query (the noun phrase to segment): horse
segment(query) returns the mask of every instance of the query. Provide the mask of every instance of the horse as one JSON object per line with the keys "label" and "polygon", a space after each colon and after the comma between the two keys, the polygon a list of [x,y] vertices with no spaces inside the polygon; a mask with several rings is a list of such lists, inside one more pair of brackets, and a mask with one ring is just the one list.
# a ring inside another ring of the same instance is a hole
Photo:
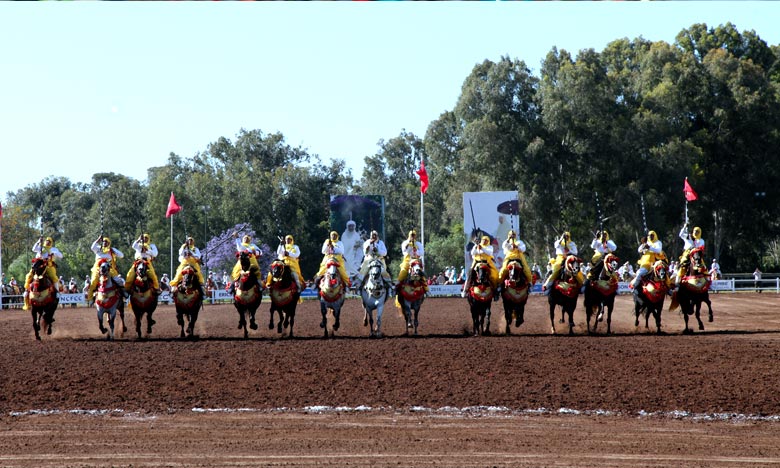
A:
{"label": "horse", "polygon": [[332,327],[332,333],[335,337],[335,332],[340,328],[340,313],[345,299],[346,287],[338,271],[339,264],[339,260],[333,256],[329,256],[326,262],[326,272],[319,280],[318,286],[320,291],[319,295],[322,317],[322,321],[320,327],[324,329],[324,337],[328,338],[327,321],[327,312],[329,308],[332,311],[335,321]]}
{"label": "horse", "polygon": [[[203,304],[203,297],[200,290],[201,286],[195,269],[187,264],[181,272],[181,281],[172,292],[176,311],[177,323],[181,326],[180,338],[195,338],[194,331],[194,327],[198,317],[199,311]],[[185,333],[184,321],[185,315],[188,321],[188,326]]]}
{"label": "horse", "polygon": [[611,334],[611,319],[618,287],[618,276],[619,261],[618,257],[611,253],[609,253],[603,257],[603,264],[596,278],[586,283],[584,295],[584,303],[588,333],[591,334],[591,318],[596,315],[592,331],[595,332],[599,322],[603,321],[605,308],[607,312],[607,334]]}
{"label": "horse", "polygon": [[[75,283],[70,283],[67,292],[69,294],[78,294],[79,292],[78,285]],[[71,304],[71,308],[75,308],[77,307],[77,303],[76,302],[72,302]]]}
{"label": "horse", "polygon": [[516,259],[511,259],[507,264],[507,278],[501,286],[501,295],[504,311],[506,327],[505,334],[511,335],[510,326],[514,315],[515,327],[519,327],[524,321],[524,314],[525,308],[529,295],[530,285],[527,280],[520,260]]}
{"label": "horse", "polygon": [[2,308],[5,309],[12,308],[10,307],[17,308],[22,302],[22,298],[23,290],[17,285],[9,284],[2,285]]}
{"label": "horse", "polygon": [[152,326],[156,323],[152,316],[158,305],[158,295],[153,287],[152,280],[148,277],[149,267],[148,260],[139,259],[134,262],[136,277],[131,287],[130,294],[130,305],[135,317],[135,326],[138,339],[142,338],[141,327],[141,322],[144,314],[146,314],[147,320],[147,335],[152,333]]}
{"label": "horse", "polygon": [[[114,338],[114,325],[116,314],[119,304],[124,302],[123,291],[122,293],[123,286],[114,281],[110,274],[111,267],[109,262],[104,261],[99,264],[99,274],[97,292],[95,298],[95,303],[99,328],[102,334],[107,334],[107,339],[111,342]],[[107,330],[103,324],[103,318],[104,314],[108,314],[108,323],[109,327]]]}
{"label": "horse", "polygon": [[274,329],[274,312],[278,312],[279,316],[279,321],[277,325],[277,332],[281,334],[284,328],[289,327],[289,333],[288,337],[292,338],[294,335],[293,328],[294,326],[295,314],[301,293],[296,282],[293,278],[291,269],[282,260],[276,259],[271,265],[270,269],[272,280],[270,290],[271,303],[269,329]]}
{"label": "horse", "polygon": [[565,317],[568,313],[569,335],[573,335],[574,322],[573,315],[577,302],[580,290],[579,282],[577,279],[579,273],[582,260],[573,255],[568,255],[565,260],[563,266],[560,270],[557,278],[553,278],[548,299],[551,324],[551,333],[556,334],[554,318],[555,307],[560,305],[562,310],[562,317],[565,322]]}
{"label": "horse", "polygon": [[694,314],[698,324],[698,330],[704,331],[704,325],[701,319],[700,314],[702,303],[706,303],[709,310],[708,321],[713,323],[713,313],[708,291],[711,284],[711,278],[707,273],[707,269],[703,259],[703,247],[699,247],[691,250],[688,256],[689,261],[688,274],[680,280],[679,287],[673,295],[669,310],[674,311],[679,303],[685,324],[684,334],[690,334],[694,331],[688,326],[689,316]]}
{"label": "horse", "polygon": [[490,280],[490,269],[486,261],[477,261],[470,272],[469,288],[466,296],[470,307],[473,329],[473,336],[484,335],[490,335],[490,306],[496,293],[495,289]]}
{"label": "horse", "polygon": [[54,321],[54,314],[59,304],[59,299],[56,293],[56,285],[52,283],[46,274],[47,262],[45,259],[37,258],[33,260],[32,272],[33,270],[33,279],[29,287],[29,300],[31,308],[31,313],[36,340],[41,340],[40,330],[45,329],[47,334],[51,336],[52,330],[52,325]]}
{"label": "horse", "polygon": [[249,335],[247,328],[247,314],[249,317],[249,328],[253,330],[257,330],[258,326],[256,322],[256,312],[262,301],[262,297],[263,287],[257,277],[255,267],[250,262],[250,255],[246,252],[242,252],[239,257],[239,262],[241,266],[241,270],[238,280],[234,282],[231,290],[233,293],[233,303],[239,315],[238,330],[243,329],[245,340]]}
{"label": "horse", "polygon": [[649,316],[652,314],[655,319],[657,330],[657,334],[661,334],[661,315],[665,298],[668,291],[667,282],[667,270],[665,262],[658,260],[654,264],[651,272],[643,277],[640,285],[634,292],[635,314],[635,326],[638,327],[640,314],[644,313],[645,321],[645,327],[649,329]]}
{"label": "horse", "polygon": [[425,278],[422,263],[419,259],[412,259],[410,262],[406,279],[396,286],[396,306],[400,308],[404,317],[406,324],[405,334],[408,335],[410,327],[416,337],[418,333],[419,317],[419,312],[425,298],[426,289]]}
{"label": "horse", "polygon": [[[385,286],[382,275],[384,271],[384,265],[380,260],[374,259],[369,264],[366,278],[361,285],[359,291],[362,299],[362,303],[364,311],[364,325],[370,325],[369,337],[382,337],[381,327],[384,304],[390,296],[388,289]],[[376,310],[376,326],[374,326],[373,310]]]}

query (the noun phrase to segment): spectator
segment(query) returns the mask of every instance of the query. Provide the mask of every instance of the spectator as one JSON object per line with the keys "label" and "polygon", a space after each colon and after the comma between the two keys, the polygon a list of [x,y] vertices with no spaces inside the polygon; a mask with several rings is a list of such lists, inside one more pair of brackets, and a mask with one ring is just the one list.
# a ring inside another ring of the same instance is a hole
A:
{"label": "spectator", "polygon": [[709,272],[712,281],[714,281],[720,278],[721,277],[721,273],[719,265],[717,261],[717,259],[713,259]]}
{"label": "spectator", "polygon": [[446,277],[443,271],[438,275],[436,282],[436,284],[440,285],[444,285],[447,281]]}
{"label": "spectator", "polygon": [[757,267],[753,274],[754,278],[754,286],[756,291],[760,293],[761,293],[761,289],[759,287],[761,280],[762,273],[758,267]]}

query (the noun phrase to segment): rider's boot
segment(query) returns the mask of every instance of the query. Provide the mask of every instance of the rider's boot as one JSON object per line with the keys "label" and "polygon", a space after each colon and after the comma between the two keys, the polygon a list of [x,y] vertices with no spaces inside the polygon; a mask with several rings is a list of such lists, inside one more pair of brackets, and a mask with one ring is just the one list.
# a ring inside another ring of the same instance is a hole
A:
{"label": "rider's boot", "polygon": [[466,298],[468,294],[471,287],[471,278],[469,278],[464,285],[462,290],[461,295],[462,298]]}
{"label": "rider's boot", "polygon": [[236,289],[236,282],[232,281],[231,280],[230,285],[228,291],[231,296],[235,295]]}
{"label": "rider's boot", "polygon": [[23,294],[24,301],[23,310],[29,310],[30,308],[29,291],[25,290]]}
{"label": "rider's boot", "polygon": [[313,278],[314,289],[317,290],[319,289],[319,285],[322,278],[322,276],[320,275],[318,275]]}

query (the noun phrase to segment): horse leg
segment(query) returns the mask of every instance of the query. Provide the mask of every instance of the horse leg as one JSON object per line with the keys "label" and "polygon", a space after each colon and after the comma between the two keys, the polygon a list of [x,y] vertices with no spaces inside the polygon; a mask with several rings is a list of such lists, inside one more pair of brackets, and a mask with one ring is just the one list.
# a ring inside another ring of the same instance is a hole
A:
{"label": "horse leg", "polygon": [[364,312],[363,325],[364,327],[369,325],[369,315],[370,315],[367,308],[366,309],[364,305]]}
{"label": "horse leg", "polygon": [[[137,340],[142,338],[141,327],[141,321],[143,316],[143,312],[137,312],[134,310],[135,323],[135,327],[137,336]],[[147,323],[149,323],[149,319],[147,317]]]}
{"label": "horse leg", "polygon": [[332,328],[332,331],[337,331],[340,327],[340,310],[343,304],[343,300],[337,307],[333,309],[333,313],[335,321]]}
{"label": "horse leg", "polygon": [[[293,330],[295,318],[294,309],[288,311],[285,315],[286,316],[286,320],[289,320],[289,333],[288,337],[292,339],[294,335]],[[294,303],[292,307],[295,307]]]}
{"label": "horse leg", "polygon": [[[255,307],[250,310],[250,329],[254,330],[258,330],[258,326],[256,322],[256,314],[257,308]],[[258,306],[259,308],[259,303]]]}
{"label": "horse leg", "polygon": [[685,328],[683,332],[683,334],[692,334],[693,330],[689,328],[688,324],[689,318],[687,311],[683,310],[682,313],[684,320]]}
{"label": "horse leg", "polygon": [[275,307],[272,303],[270,310],[270,318],[268,328],[269,330],[273,330],[275,325],[274,324],[274,315]]}
{"label": "horse leg", "polygon": [[195,337],[194,332],[194,327],[198,317],[198,309],[200,306],[194,310],[190,313],[190,319],[189,324],[187,329],[187,333],[190,338],[194,338]]}
{"label": "horse leg", "polygon": [[574,309],[577,306],[573,306],[568,309],[567,313],[569,318],[569,335],[573,335],[575,333],[573,332],[574,326],[574,321],[573,317]]}
{"label": "horse leg", "polygon": [[611,302],[606,305],[607,311],[607,335],[611,335],[611,322],[612,312],[614,305],[614,295],[612,298],[612,302]]}
{"label": "horse leg", "polygon": [[635,327],[638,327],[639,325],[639,319],[641,312],[641,306],[637,303],[635,303]]}
{"label": "horse leg", "polygon": [[108,330],[103,326],[103,317],[104,311],[99,308],[97,308],[97,316],[99,325],[99,329],[102,334],[106,334]]}
{"label": "horse leg", "polygon": [[242,307],[237,309],[237,311],[239,315],[239,320],[237,328],[239,330],[246,329],[246,322],[245,315],[247,311],[243,306]]}
{"label": "horse leg", "polygon": [[708,293],[705,293],[703,301],[707,304],[708,308],[708,322],[713,322],[713,312],[710,299]]}
{"label": "horse leg", "polygon": [[654,310],[654,315],[656,323],[657,330],[657,334],[661,334],[661,317],[663,306],[662,304],[661,306],[657,307],[655,311]]}
{"label": "horse leg", "polygon": [[414,310],[414,335],[417,336],[418,334],[419,317],[419,313],[421,306],[421,301]]}
{"label": "horse leg", "polygon": [[31,308],[31,314],[33,323],[33,327],[35,335],[36,340],[40,341],[41,340],[40,333],[40,327],[38,314],[36,312],[34,308]]}
{"label": "horse leg", "polygon": [[149,311],[148,311],[146,315],[147,319],[147,334],[151,334],[152,332],[152,326],[156,323],[155,320],[153,320],[152,316],[153,312]]}
{"label": "horse leg", "polygon": [[284,317],[284,312],[283,308],[279,308],[281,309],[278,309],[279,319],[277,323],[277,333],[281,334],[283,332],[284,324],[283,325]]}
{"label": "horse leg", "polygon": [[695,306],[695,316],[698,323],[698,327],[700,331],[704,331],[704,325],[701,319],[700,314],[702,302],[697,302]]}
{"label": "horse leg", "polygon": [[483,317],[483,335],[487,336],[491,335],[490,326],[491,309],[488,307],[485,312],[485,314]]}
{"label": "horse leg", "polygon": [[327,322],[327,308],[324,302],[320,301],[321,309],[322,320],[320,324],[320,327],[324,329],[324,337],[328,339]]}
{"label": "horse leg", "polygon": [[555,310],[555,305],[552,301],[549,306],[549,313],[551,324],[551,334],[556,334],[555,325],[555,315],[554,317]]}
{"label": "horse leg", "polygon": [[180,338],[185,338],[184,323],[184,321],[183,312],[180,312],[177,306],[177,316],[176,314],[177,319],[177,323],[180,327]]}
{"label": "horse leg", "polygon": [[505,329],[505,335],[509,336],[511,333],[510,326],[512,321],[513,307],[508,306],[507,302],[504,302],[504,307]]}
{"label": "horse leg", "polygon": [[116,307],[112,310],[108,311],[108,323],[110,331],[109,335],[107,336],[107,340],[109,341],[113,341],[114,337],[114,327],[116,315]]}

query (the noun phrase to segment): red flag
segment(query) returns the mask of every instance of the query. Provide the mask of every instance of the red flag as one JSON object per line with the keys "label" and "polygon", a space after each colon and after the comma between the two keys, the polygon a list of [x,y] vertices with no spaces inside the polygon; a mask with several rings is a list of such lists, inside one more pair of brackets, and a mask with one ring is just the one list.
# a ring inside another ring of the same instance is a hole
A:
{"label": "red flag", "polygon": [[698,199],[698,196],[694,190],[690,185],[688,181],[686,176],[684,183],[684,189],[683,189],[685,197],[687,201],[694,201]]}
{"label": "red flag", "polygon": [[2,219],[2,205],[0,201],[0,219]]}
{"label": "red flag", "polygon": [[171,192],[171,194],[166,213],[166,218],[168,218],[172,215],[177,213],[181,210],[181,206],[177,203],[173,192]]}
{"label": "red flag", "polygon": [[421,193],[426,194],[429,184],[428,175],[423,161],[421,161],[420,169],[417,170],[416,173],[420,178],[421,186]]}

